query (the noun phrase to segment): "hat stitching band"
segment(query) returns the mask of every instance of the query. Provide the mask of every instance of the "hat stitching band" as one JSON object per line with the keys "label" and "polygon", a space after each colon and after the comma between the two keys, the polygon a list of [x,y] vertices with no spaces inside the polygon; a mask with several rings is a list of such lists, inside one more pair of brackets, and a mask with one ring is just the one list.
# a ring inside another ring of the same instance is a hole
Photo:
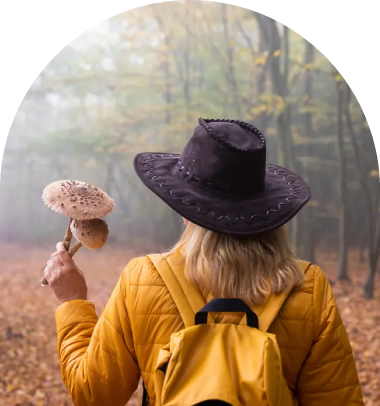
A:
{"label": "hat stitching band", "polygon": [[[263,221],[268,220],[270,212],[279,213],[282,211],[281,206],[292,204],[291,200],[297,198],[293,195],[299,194],[300,187],[292,186],[297,180],[291,180],[287,182],[290,191],[289,196],[284,198],[285,201],[277,204],[278,209],[267,209],[265,218],[255,214],[251,215],[250,219],[247,219],[243,216],[239,216],[234,220],[227,215],[223,215],[216,217],[215,213],[209,210],[203,212],[196,203],[186,201],[185,196],[175,195],[172,189],[165,187],[164,183],[155,173],[155,166],[154,164],[155,160],[159,158],[172,157],[172,154],[154,154],[147,157],[144,167],[149,168],[146,174],[155,182],[159,182],[158,187],[169,192],[169,195],[173,198],[181,199],[183,204],[187,206],[196,206],[198,213],[203,215],[210,213],[215,219],[215,221],[219,221],[226,217],[234,226],[240,219],[249,224],[251,224],[255,217]],[[283,180],[287,180],[290,175],[285,175],[276,169],[272,172],[276,175],[281,176]],[[149,175],[153,173],[153,177]]]}

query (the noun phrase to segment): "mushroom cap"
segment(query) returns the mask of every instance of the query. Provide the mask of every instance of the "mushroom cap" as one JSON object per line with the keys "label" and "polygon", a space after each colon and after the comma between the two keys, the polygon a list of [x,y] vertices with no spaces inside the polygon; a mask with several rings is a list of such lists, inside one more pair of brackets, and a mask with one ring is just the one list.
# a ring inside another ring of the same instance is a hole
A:
{"label": "mushroom cap", "polygon": [[102,247],[106,242],[108,237],[109,232],[107,223],[103,219],[80,220],[75,219],[71,224],[70,228],[75,238],[83,245],[90,249],[98,249]]}
{"label": "mushroom cap", "polygon": [[115,206],[113,199],[105,192],[98,188],[86,182],[71,180],[63,180],[51,183],[43,189],[42,199],[47,206],[58,213],[74,219],[86,220],[105,217],[111,213]]}

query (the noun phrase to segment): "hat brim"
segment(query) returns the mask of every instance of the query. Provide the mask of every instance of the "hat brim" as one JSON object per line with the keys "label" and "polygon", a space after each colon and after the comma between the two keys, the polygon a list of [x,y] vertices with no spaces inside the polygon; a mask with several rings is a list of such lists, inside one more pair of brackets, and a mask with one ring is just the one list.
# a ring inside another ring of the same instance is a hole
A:
{"label": "hat brim", "polygon": [[285,168],[271,164],[266,164],[266,177],[263,191],[250,195],[244,195],[228,194],[216,191],[200,185],[197,181],[185,180],[178,176],[176,169],[180,155],[164,153],[141,153],[134,158],[134,168],[141,181],[154,193],[181,216],[199,226],[219,233],[236,236],[250,236],[275,229],[283,225],[293,218],[310,199],[310,192],[306,183],[298,176]]}

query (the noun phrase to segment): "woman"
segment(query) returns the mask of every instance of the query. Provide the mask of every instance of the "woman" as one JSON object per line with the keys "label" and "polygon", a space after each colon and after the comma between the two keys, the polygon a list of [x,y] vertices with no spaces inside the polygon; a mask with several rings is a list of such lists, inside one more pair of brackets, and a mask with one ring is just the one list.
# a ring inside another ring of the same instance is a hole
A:
{"label": "woman", "polygon": [[[288,298],[270,325],[268,332],[276,335],[281,354],[283,374],[295,405],[310,406],[329,405],[340,406],[363,405],[361,390],[350,344],[327,279],[318,266],[312,264],[304,273],[289,245],[284,227],[310,199],[309,189],[302,179],[286,169],[266,163],[265,137],[253,125],[233,120],[200,120],[181,155],[144,153],[137,156],[134,162],[136,172],[145,185],[185,219],[186,229],[177,245],[165,257],[177,276],[184,275],[187,285],[197,292],[200,307],[214,298],[239,298],[252,308],[263,323],[263,310],[270,306],[272,297],[287,292]],[[151,406],[156,404],[153,375],[159,350],[169,342],[171,334],[184,328],[183,320],[163,280],[149,257],[134,258],[124,270],[102,315],[98,320],[94,306],[87,298],[86,281],[60,242],[45,269],[45,276],[61,304],[56,312],[59,354],[63,379],[75,405],[125,405],[137,387],[141,375],[145,384]],[[216,316],[216,323],[239,323],[239,317],[224,313]]]}

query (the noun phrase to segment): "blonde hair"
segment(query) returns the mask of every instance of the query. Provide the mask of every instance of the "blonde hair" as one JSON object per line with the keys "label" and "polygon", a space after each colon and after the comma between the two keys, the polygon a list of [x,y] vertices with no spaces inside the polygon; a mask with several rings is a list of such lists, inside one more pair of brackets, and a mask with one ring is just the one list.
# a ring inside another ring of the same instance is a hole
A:
{"label": "blonde hair", "polygon": [[211,294],[215,297],[224,298],[239,298],[245,301],[248,305],[259,304],[263,302],[269,294],[275,294],[290,290],[294,287],[303,283],[304,275],[297,262],[297,258],[289,243],[285,226],[248,238],[238,238],[220,234],[203,228],[192,223],[188,222],[182,236],[172,250],[172,253],[185,244],[184,254],[185,262],[185,275],[187,279],[195,284],[205,294]]}

